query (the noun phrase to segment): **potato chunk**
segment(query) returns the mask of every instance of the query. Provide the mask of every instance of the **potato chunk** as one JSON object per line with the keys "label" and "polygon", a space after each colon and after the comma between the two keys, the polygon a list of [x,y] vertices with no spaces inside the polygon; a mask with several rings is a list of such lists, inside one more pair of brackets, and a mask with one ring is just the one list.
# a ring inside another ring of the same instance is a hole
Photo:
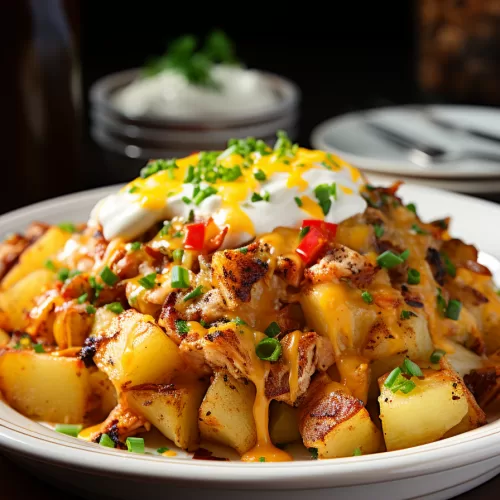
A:
{"label": "potato chunk", "polygon": [[308,391],[309,397],[301,406],[299,418],[299,427],[304,444],[307,448],[317,448],[319,458],[335,458],[352,456],[357,448],[365,455],[381,451],[382,441],[381,434],[372,421],[368,412],[361,402],[349,394],[344,386],[335,382],[331,382],[328,376],[320,375],[315,378]]}
{"label": "potato chunk", "polygon": [[27,416],[35,419],[58,423],[82,423],[89,407],[91,391],[88,371],[79,360],[72,358],[57,357],[46,354],[38,354],[31,352],[6,352],[0,358],[0,388],[7,402],[15,409]]}
{"label": "potato chunk", "polygon": [[195,450],[199,445],[198,411],[208,385],[208,380],[195,380],[165,385],[144,384],[131,388],[124,393],[128,404],[132,410],[155,426],[163,435],[174,442],[178,447],[191,451]]}
{"label": "potato chunk", "polygon": [[399,391],[395,393],[384,386],[386,375],[378,379],[381,393],[379,398],[380,412],[386,446],[388,451],[407,448],[433,442],[442,438],[449,431],[462,422],[469,412],[468,396],[472,397],[458,375],[449,370],[433,371],[435,370],[423,370],[424,379],[412,378],[417,387],[406,395]]}
{"label": "potato chunk", "polygon": [[269,431],[272,442],[277,445],[290,443],[301,440],[301,436],[299,430],[299,410],[282,402],[272,401],[270,405]]}
{"label": "potato chunk", "polygon": [[253,406],[255,398],[255,387],[251,382],[245,383],[223,372],[218,372],[207,392],[199,411],[199,427],[202,438],[217,443],[226,445],[236,450],[240,454],[244,454],[256,444],[256,428],[253,415]]}
{"label": "potato chunk", "polygon": [[94,359],[99,369],[106,373],[110,379],[116,386],[118,391],[127,386],[135,386],[147,383],[167,383],[185,367],[177,346],[155,323],[153,317],[139,313],[134,310],[128,310],[115,318],[103,336],[97,337],[96,342],[96,354]]}
{"label": "potato chunk", "polygon": [[43,268],[44,263],[48,258],[52,257],[63,248],[66,243],[71,236],[70,232],[62,231],[59,227],[55,226],[49,229],[36,241],[21,254],[19,261],[8,273],[1,282],[1,289],[7,290],[22,279],[35,271]]}
{"label": "potato chunk", "polygon": [[46,288],[54,281],[54,273],[46,269],[39,269],[25,276],[14,284],[9,290],[0,293],[0,309],[2,313],[0,316],[0,326],[5,329],[10,330],[24,330],[28,323],[27,318],[27,314],[35,305],[35,298],[43,293]]}

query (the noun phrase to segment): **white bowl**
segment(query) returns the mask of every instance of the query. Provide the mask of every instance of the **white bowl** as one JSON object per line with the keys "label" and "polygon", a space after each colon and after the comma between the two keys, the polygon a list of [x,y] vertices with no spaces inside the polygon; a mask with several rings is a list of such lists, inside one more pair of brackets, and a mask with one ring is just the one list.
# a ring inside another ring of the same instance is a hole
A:
{"label": "white bowl", "polygon": [[[363,498],[404,499],[426,498],[439,500],[452,497],[481,484],[500,472],[500,421],[495,421],[481,428],[438,442],[405,450],[366,456],[321,461],[301,460],[290,463],[256,463],[195,461],[185,457],[168,458],[149,455],[136,455],[122,451],[108,449],[59,434],[20,415],[0,401],[0,448],[11,458],[45,479],[92,498],[149,499],[181,497],[226,500],[249,500],[258,497],[262,500],[317,500],[331,498],[338,500]],[[424,219],[433,219],[453,215],[452,233],[474,244],[491,255],[500,256],[500,232],[495,230],[500,216],[500,207],[491,203],[447,192],[407,184],[400,191],[405,200],[416,202]],[[33,220],[43,220],[53,223],[63,220],[84,221],[95,202],[117,187],[99,189],[54,199],[0,216],[0,236],[23,229]]]}

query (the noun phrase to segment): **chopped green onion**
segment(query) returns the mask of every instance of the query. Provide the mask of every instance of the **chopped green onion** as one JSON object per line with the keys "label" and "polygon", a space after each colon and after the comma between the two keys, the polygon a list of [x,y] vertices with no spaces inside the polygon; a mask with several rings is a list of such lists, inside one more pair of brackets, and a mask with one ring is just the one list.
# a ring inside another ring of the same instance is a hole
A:
{"label": "chopped green onion", "polygon": [[55,427],[55,431],[69,436],[76,437],[77,437],[83,428],[83,426],[82,425],[70,424],[57,424]]}
{"label": "chopped green onion", "polygon": [[187,220],[188,223],[190,223],[194,222],[195,216],[194,211],[192,208],[189,212]]}
{"label": "chopped green onion", "polygon": [[45,353],[46,352],[44,348],[43,344],[39,343],[38,344],[34,344],[33,347],[34,351],[39,354],[41,353]]}
{"label": "chopped green onion", "polygon": [[105,434],[102,434],[99,440],[99,445],[110,448],[115,448],[116,444],[115,443],[108,434],[104,433]]}
{"label": "chopped green onion", "polygon": [[187,170],[185,180],[184,178],[184,183],[190,183],[194,180],[195,174],[195,168],[193,165],[189,165]]}
{"label": "chopped green onion", "polygon": [[144,440],[143,438],[131,437],[127,437],[126,442],[127,448],[129,452],[144,454],[145,452],[145,445]]}
{"label": "chopped green onion", "polygon": [[106,309],[116,314],[119,314],[123,312],[125,310],[120,302],[114,302],[106,305]]}
{"label": "chopped green onion", "polygon": [[157,453],[161,454],[165,453],[165,452],[170,450],[170,448],[166,447],[161,447],[156,450],[157,452]]}
{"label": "chopped green onion", "polygon": [[436,303],[438,310],[442,315],[446,315],[447,305],[446,301],[442,295],[441,289],[439,287],[437,290]]}
{"label": "chopped green onion", "polygon": [[308,450],[310,453],[312,457],[312,459],[317,460],[318,458],[318,449],[313,447],[308,448]]}
{"label": "chopped green onion", "polygon": [[390,269],[399,265],[403,263],[404,261],[400,256],[396,254],[389,250],[387,250],[377,257],[377,264],[384,268]]}
{"label": "chopped green onion", "polygon": [[277,361],[282,353],[282,347],[279,340],[270,337],[266,337],[259,342],[256,347],[256,353],[259,359],[266,361]]}
{"label": "chopped green onion", "polygon": [[331,186],[327,184],[320,184],[314,189],[314,193],[323,212],[325,216],[328,214],[331,208],[332,202],[330,198],[331,194]]}
{"label": "chopped green onion", "polygon": [[200,324],[203,328],[208,328],[209,325],[210,324],[202,319],[201,318],[199,322]]}
{"label": "chopped green onion", "polygon": [[270,200],[270,193],[266,191],[265,191],[262,197],[263,201],[269,202]]}
{"label": "chopped green onion", "polygon": [[248,253],[248,249],[247,247],[243,247],[239,249],[239,252],[245,255],[246,254]]}
{"label": "chopped green onion", "polygon": [[176,159],[171,159],[167,160],[163,159],[157,159],[149,162],[146,166],[141,169],[140,174],[141,178],[146,178],[159,172],[165,170],[167,170],[171,179],[175,178],[174,177],[173,169],[179,169],[176,163]]}
{"label": "chopped green onion", "polygon": [[391,390],[396,393],[398,389],[399,390],[405,394],[407,394],[413,390],[414,388],[415,390],[416,384],[411,380],[407,380],[398,387],[395,387]]}
{"label": "chopped green onion", "polygon": [[141,243],[139,242],[133,242],[131,243],[130,244],[130,251],[132,251],[132,252],[140,250],[141,246]]}
{"label": "chopped green onion", "polygon": [[186,196],[184,196],[181,198],[184,203],[187,204],[191,204],[192,202],[192,200]]}
{"label": "chopped green onion", "polygon": [[267,177],[263,170],[259,169],[257,169],[254,173],[254,178],[259,181],[264,181],[268,178]]}
{"label": "chopped green onion", "polygon": [[462,305],[460,301],[454,299],[449,301],[446,311],[446,317],[455,321],[459,319],[460,314],[462,307]]}
{"label": "chopped green onion", "polygon": [[184,297],[183,301],[186,302],[189,300],[193,299],[203,294],[203,287],[204,286],[200,285],[193,290]]}
{"label": "chopped green onion", "polygon": [[371,294],[367,291],[363,291],[361,295],[362,298],[365,303],[369,304],[373,303],[373,298]]}
{"label": "chopped green onion", "polygon": [[89,282],[90,286],[94,289],[95,293],[95,298],[98,298],[100,293],[100,291],[102,291],[104,287],[102,285],[98,284],[95,277],[94,276],[90,276],[89,278]]}
{"label": "chopped green onion", "polygon": [[400,258],[404,260],[402,261],[406,261],[408,258],[410,254],[410,253],[409,249],[407,249],[400,254]]}
{"label": "chopped green onion", "polygon": [[363,453],[362,452],[360,448],[359,447],[355,449],[353,453],[353,456],[362,456]]}
{"label": "chopped green onion", "polygon": [[330,193],[331,197],[335,200],[337,200],[337,186],[336,182],[335,182],[331,184],[330,189]]}
{"label": "chopped green onion", "polygon": [[88,293],[84,293],[77,298],[77,302],[78,304],[82,304],[87,301],[88,297]]}
{"label": "chopped green onion", "polygon": [[151,289],[155,287],[157,273],[151,273],[139,279],[138,282],[140,285],[146,289]]}
{"label": "chopped green onion", "polygon": [[408,284],[415,285],[419,284],[420,282],[420,273],[417,269],[410,268],[408,271],[407,280]]}
{"label": "chopped green onion", "polygon": [[108,285],[108,286],[112,286],[116,284],[119,280],[119,278],[116,274],[112,272],[108,266],[105,266],[102,271],[101,270],[100,276],[104,283]]}
{"label": "chopped green onion", "polygon": [[172,288],[177,288],[175,289],[184,288],[190,288],[190,280],[189,273],[187,269],[181,266],[177,265],[172,268],[171,275],[171,284]]}
{"label": "chopped green onion", "polygon": [[259,462],[266,462],[266,461],[265,457],[261,456],[263,457],[259,457]]}
{"label": "chopped green onion", "polygon": [[190,332],[190,327],[187,321],[178,319],[176,321],[175,319],[175,324],[177,332],[181,335],[184,335]]}
{"label": "chopped green onion", "polygon": [[97,309],[93,306],[89,304],[89,305],[86,306],[86,312],[89,314],[95,314],[96,310]]}
{"label": "chopped green onion", "polygon": [[182,238],[184,234],[182,231],[178,231],[176,232],[171,236],[174,238]]}
{"label": "chopped green onion", "polygon": [[83,273],[79,270],[75,269],[74,270],[70,270],[68,277],[71,278],[78,275],[82,274]]}
{"label": "chopped green onion", "polygon": [[424,375],[423,374],[419,366],[408,358],[405,358],[402,365],[402,370],[406,373],[412,376],[418,377],[422,377]]}
{"label": "chopped green onion", "polygon": [[414,213],[415,215],[417,210],[415,203],[410,203],[406,205],[406,207],[409,211]]}
{"label": "chopped green onion", "polygon": [[375,235],[377,238],[381,238],[384,235],[385,231],[384,227],[382,225],[378,225],[378,224],[373,226]]}
{"label": "chopped green onion", "polygon": [[414,312],[406,310],[402,310],[404,311],[401,311],[400,318],[402,320],[406,320],[411,318],[409,317],[416,316],[416,315]]}
{"label": "chopped green onion", "polygon": [[441,253],[441,257],[442,257],[446,272],[452,277],[456,277],[456,267],[450,259],[447,254],[443,253]]}
{"label": "chopped green onion", "polygon": [[184,251],[183,249],[175,249],[174,251],[173,249],[172,255],[173,261],[177,264],[181,264],[182,262]]}
{"label": "chopped green onion", "polygon": [[262,195],[258,193],[254,192],[251,197],[251,201],[254,202],[264,201],[268,202],[270,199],[270,194],[267,192],[266,192]]}
{"label": "chopped green onion", "polygon": [[310,230],[310,226],[306,226],[302,228],[301,229],[299,233],[299,241],[303,239],[308,233]]}
{"label": "chopped green onion", "polygon": [[74,233],[76,230],[76,226],[72,223],[67,222],[63,222],[58,225],[59,228],[64,231],[70,233]]}
{"label": "chopped green onion", "polygon": [[402,373],[401,368],[397,367],[393,369],[387,377],[384,383],[384,386],[390,389],[394,384],[396,380],[401,374]]}
{"label": "chopped green onion", "polygon": [[235,317],[237,318],[234,318],[234,322],[238,325],[240,326],[243,325],[247,325],[247,323],[239,317]]}
{"label": "chopped green onion", "polygon": [[168,236],[169,233],[172,226],[171,222],[170,222],[165,223],[164,221],[164,224],[162,228],[160,229],[159,234],[160,237]]}
{"label": "chopped green onion", "polygon": [[417,234],[420,235],[428,235],[429,233],[421,228],[417,224],[413,224],[412,226],[412,230]]}
{"label": "chopped green onion", "polygon": [[56,271],[56,267],[52,260],[48,259],[47,259],[44,264],[45,268],[54,272]]}
{"label": "chopped green onion", "polygon": [[193,203],[198,206],[199,205],[207,198],[217,193],[217,189],[211,186],[209,186],[199,192],[193,199]]}
{"label": "chopped green onion", "polygon": [[294,199],[296,203],[299,208],[303,206],[303,204],[302,200],[298,197],[294,197]]}
{"label": "chopped green onion", "polygon": [[264,333],[269,337],[274,337],[280,334],[281,332],[279,325],[276,322],[272,321],[265,330]]}
{"label": "chopped green onion", "polygon": [[69,277],[69,273],[70,273],[69,269],[65,268],[60,268],[57,274],[57,279],[60,281],[66,281]]}
{"label": "chopped green onion", "polygon": [[139,189],[139,187],[137,186],[132,186],[128,191],[128,193],[132,194],[138,191]]}
{"label": "chopped green onion", "polygon": [[430,357],[430,359],[431,363],[439,363],[440,359],[447,353],[445,351],[440,349],[435,349],[437,350],[434,350]]}

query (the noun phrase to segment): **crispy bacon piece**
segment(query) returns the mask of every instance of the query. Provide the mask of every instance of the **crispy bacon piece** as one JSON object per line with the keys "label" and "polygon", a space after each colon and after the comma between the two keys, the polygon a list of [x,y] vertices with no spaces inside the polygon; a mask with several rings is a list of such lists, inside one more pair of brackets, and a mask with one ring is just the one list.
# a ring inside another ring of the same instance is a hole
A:
{"label": "crispy bacon piece", "polygon": [[500,393],[500,367],[488,367],[477,370],[474,370],[464,376],[464,381],[469,389],[472,393],[480,406],[484,408],[496,400]]}

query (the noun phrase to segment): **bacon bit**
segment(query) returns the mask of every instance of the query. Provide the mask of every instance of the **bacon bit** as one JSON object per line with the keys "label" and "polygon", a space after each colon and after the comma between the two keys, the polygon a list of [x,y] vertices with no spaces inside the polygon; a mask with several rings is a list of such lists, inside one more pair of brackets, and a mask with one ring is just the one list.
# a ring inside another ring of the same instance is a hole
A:
{"label": "bacon bit", "polygon": [[203,448],[198,448],[200,449],[196,450],[192,458],[192,459],[199,460],[203,460],[222,461],[229,461],[229,459],[220,457],[213,456],[212,452],[208,450]]}
{"label": "bacon bit", "polygon": [[379,188],[382,192],[389,195],[394,196],[400,187],[400,186],[404,184],[404,182],[402,181],[398,181],[396,182],[395,182],[390,186],[386,188]]}
{"label": "bacon bit", "polygon": [[[221,230],[214,236],[205,241],[205,247],[206,253],[212,253],[216,251],[223,243],[226,235],[229,229],[229,226],[226,226]],[[207,233],[209,229],[207,226]]]}
{"label": "bacon bit", "polygon": [[161,259],[163,256],[163,254],[158,250],[149,245],[145,245],[144,248],[145,252],[154,259]]}
{"label": "bacon bit", "polygon": [[486,276],[492,276],[491,272],[488,268],[483,265],[478,263],[478,262],[470,260],[468,260],[464,263],[464,267],[469,270],[477,274],[483,275]]}

